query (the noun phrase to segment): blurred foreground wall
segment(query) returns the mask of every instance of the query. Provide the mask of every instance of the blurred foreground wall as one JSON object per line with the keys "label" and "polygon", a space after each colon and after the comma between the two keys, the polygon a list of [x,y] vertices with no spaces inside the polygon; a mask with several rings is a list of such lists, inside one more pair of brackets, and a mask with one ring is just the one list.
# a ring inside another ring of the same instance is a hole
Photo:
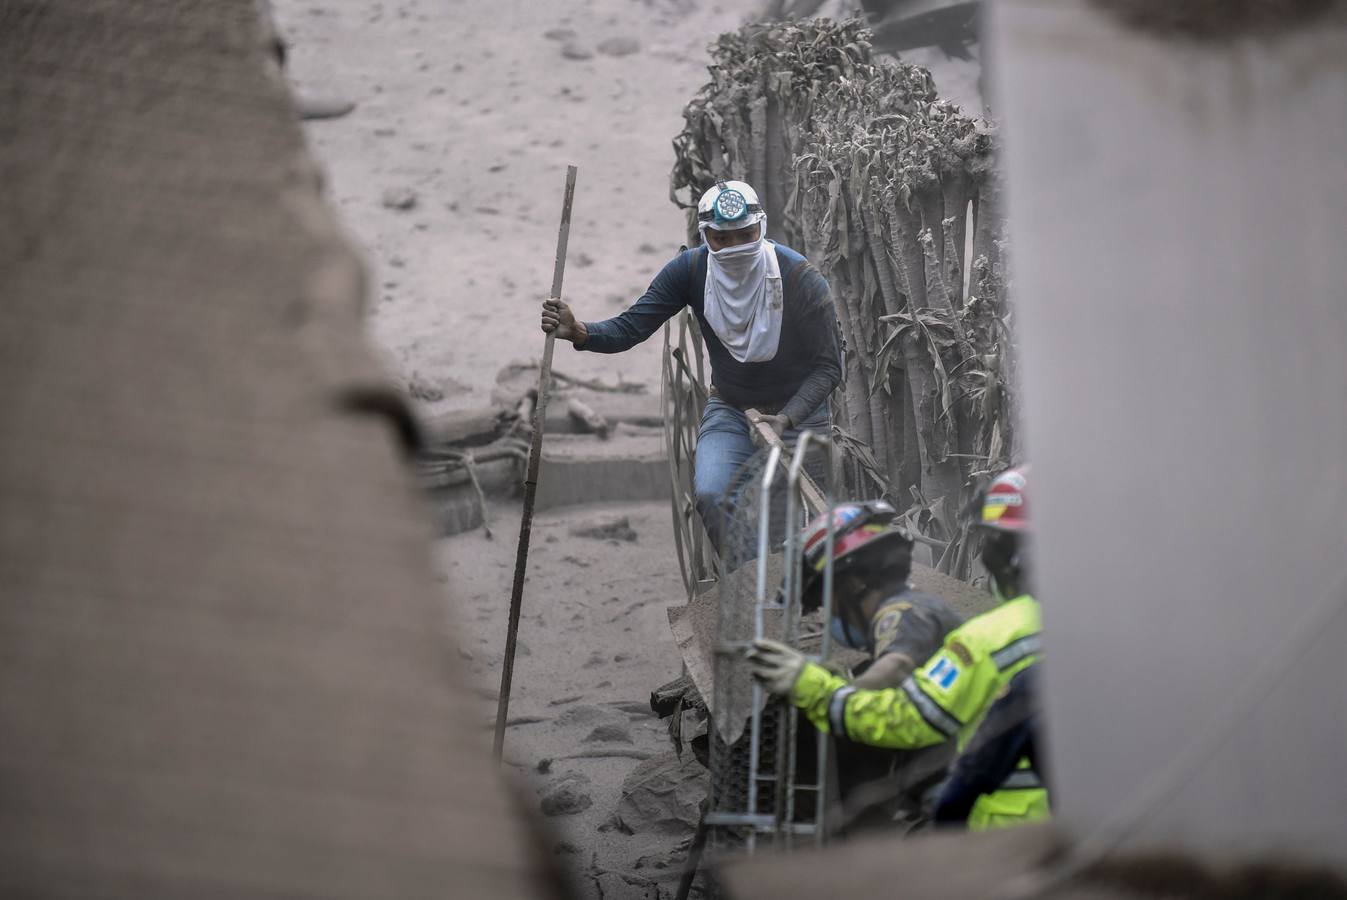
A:
{"label": "blurred foreground wall", "polygon": [[287,93],[251,0],[133,3],[120,0],[0,1],[0,895],[110,897],[533,897],[549,895],[542,858],[489,759],[481,711],[449,656],[442,596],[431,578],[427,525],[400,457],[396,425],[402,414],[361,338],[362,271],[324,202]]}
{"label": "blurred foreground wall", "polygon": [[[994,5],[993,33],[1007,135],[1013,251],[1022,321],[1028,439],[1033,466],[1059,821],[1080,837],[1159,790],[1131,845],[1205,847],[1232,852],[1275,851],[1347,862],[1347,686],[1347,248],[1347,32],[1340,2],[1191,4],[1070,0],[1008,0]],[[1241,24],[1234,12],[1257,7],[1277,15]]]}

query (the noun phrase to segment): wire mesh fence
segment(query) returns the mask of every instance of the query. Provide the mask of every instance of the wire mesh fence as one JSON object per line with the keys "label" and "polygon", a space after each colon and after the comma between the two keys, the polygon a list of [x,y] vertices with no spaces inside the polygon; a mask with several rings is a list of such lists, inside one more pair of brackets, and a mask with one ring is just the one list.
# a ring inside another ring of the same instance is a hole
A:
{"label": "wire mesh fence", "polygon": [[799,610],[799,534],[812,512],[800,491],[810,469],[822,476],[828,469],[817,451],[820,442],[808,434],[794,447],[762,450],[745,463],[721,503],[723,530],[710,747],[711,786],[708,847],[714,854],[756,850],[763,840],[774,846],[789,846],[798,839],[821,840],[820,824],[826,801],[826,744],[810,727],[801,728],[795,708],[769,699],[751,677],[745,654],[755,638],[774,637],[808,652],[826,651],[818,615],[806,621]]}
{"label": "wire mesh fence", "polygon": [[670,465],[676,545],[689,600],[714,585],[716,604],[711,689],[705,696],[709,706],[708,753],[712,787],[706,817],[708,853],[723,854],[822,840],[827,797],[828,744],[790,705],[769,700],[751,678],[745,654],[756,637],[772,637],[819,656],[827,657],[827,607],[809,617],[802,617],[799,602],[799,534],[811,516],[827,508],[842,476],[834,434],[788,433],[786,444],[761,450],[744,463],[720,502],[712,531],[720,535],[719,547],[713,544],[697,510],[693,478],[700,420],[707,398],[702,347],[695,320],[685,313],[666,325],[662,397]]}

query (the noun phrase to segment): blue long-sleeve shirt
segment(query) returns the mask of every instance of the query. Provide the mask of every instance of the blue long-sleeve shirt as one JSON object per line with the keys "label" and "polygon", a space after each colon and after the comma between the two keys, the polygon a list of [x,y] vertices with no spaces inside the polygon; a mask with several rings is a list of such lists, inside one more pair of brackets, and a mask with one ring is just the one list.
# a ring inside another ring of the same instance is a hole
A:
{"label": "blue long-sleeve shirt", "polygon": [[745,363],[734,359],[706,322],[703,311],[707,250],[704,246],[685,251],[665,265],[635,304],[614,318],[585,324],[589,336],[581,350],[605,353],[619,353],[645,340],[684,307],[690,307],[699,321],[712,372],[712,383],[722,399],[734,406],[784,414],[794,424],[802,421],[823,403],[841,381],[842,371],[836,314],[826,280],[795,251],[775,243],[784,290],[781,335],[776,354],[771,360]]}

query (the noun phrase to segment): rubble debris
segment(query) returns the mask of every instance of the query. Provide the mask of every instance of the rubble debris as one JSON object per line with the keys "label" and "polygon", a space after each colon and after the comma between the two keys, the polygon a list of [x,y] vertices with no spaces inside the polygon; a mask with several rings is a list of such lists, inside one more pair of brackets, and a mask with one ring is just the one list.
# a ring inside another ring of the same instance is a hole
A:
{"label": "rubble debris", "polygon": [[681,760],[671,751],[652,758],[638,765],[623,783],[620,799],[615,812],[618,827],[629,834],[648,833],[674,835],[692,834],[699,820],[701,803],[708,791],[708,773],[702,766],[693,759]]}
{"label": "rubble debris", "polygon": [[601,41],[597,47],[599,52],[606,55],[616,57],[623,57],[637,53],[641,48],[640,42],[635,38],[628,36],[614,36]]}
{"label": "rubble debris", "polygon": [[692,678],[687,674],[683,674],[670,682],[652,691],[649,704],[650,709],[660,718],[666,718],[686,708],[695,708],[704,711],[708,708]]}
{"label": "rubble debris", "polygon": [[[587,379],[567,374],[554,368],[551,372],[552,379],[559,384],[585,389],[600,393],[618,393],[645,394],[648,387],[642,382],[623,381],[619,371],[617,384],[610,384],[594,379]],[[523,393],[536,388],[538,363],[534,362],[513,362],[503,367],[497,375],[496,383],[507,387],[517,381],[524,386],[525,390],[518,393]]]}
{"label": "rubble debris", "polygon": [[550,721],[545,717],[533,715],[522,715],[509,718],[506,723],[507,727],[513,727],[521,725],[544,723]]}
{"label": "rubble debris", "polygon": [[296,96],[295,105],[301,119],[308,120],[320,120],[338,118],[345,116],[355,109],[356,103],[348,98],[332,95],[312,95],[301,93]]}
{"label": "rubble debris", "polygon": [[559,716],[557,720],[558,724],[567,727],[588,725],[592,727],[605,722],[622,721],[621,717],[613,711],[598,706],[587,704],[581,704],[568,709]]}
{"label": "rubble debris", "polygon": [[[512,414],[494,407],[476,407],[465,409],[456,409],[426,417],[424,426],[431,444],[449,444],[463,446],[481,446],[489,443],[506,432],[513,421]],[[455,387],[461,389],[465,386],[456,383]]]}
{"label": "rubble debris", "polygon": [[589,778],[579,773],[570,773],[543,789],[540,798],[540,809],[544,815],[551,817],[577,814],[593,805],[592,797],[588,791]]}
{"label": "rubble debris", "polygon": [[595,759],[618,758],[630,758],[644,761],[654,757],[653,752],[631,748],[613,747],[609,748],[582,751],[560,757],[564,759]]}
{"label": "rubble debris", "polygon": [[411,188],[403,186],[395,186],[384,189],[382,196],[382,205],[386,208],[403,211],[409,210],[415,207],[418,201],[418,196]]}
{"label": "rubble debris", "polygon": [[628,517],[623,516],[618,518],[573,526],[568,533],[573,536],[590,538],[600,540],[614,540],[632,542],[637,542],[639,534],[632,528]]}
{"label": "rubble debris", "polygon": [[605,900],[657,900],[661,896],[657,885],[654,881],[629,873],[612,870],[596,870],[592,873],[597,889],[597,896]]}
{"label": "rubble debris", "polygon": [[633,743],[630,730],[626,723],[611,722],[598,725],[586,736],[582,739],[582,743],[610,742]]}
{"label": "rubble debris", "polygon": [[573,421],[580,425],[583,431],[596,434],[600,437],[605,439],[609,436],[610,426],[606,419],[581,400],[571,396],[567,401],[568,412]]}
{"label": "rubble debris", "polygon": [[445,395],[442,389],[423,380],[418,372],[413,374],[407,385],[407,392],[411,398],[425,402],[437,402],[443,400]]}
{"label": "rubble debris", "polygon": [[633,868],[638,870],[643,869],[663,870],[673,868],[681,868],[682,863],[687,854],[692,839],[690,837],[681,841],[676,845],[660,852],[642,854],[635,862]]}

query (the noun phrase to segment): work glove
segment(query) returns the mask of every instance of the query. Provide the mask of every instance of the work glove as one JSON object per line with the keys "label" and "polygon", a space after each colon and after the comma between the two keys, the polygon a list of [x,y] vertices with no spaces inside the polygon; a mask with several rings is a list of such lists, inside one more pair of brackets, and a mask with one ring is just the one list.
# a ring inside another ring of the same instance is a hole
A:
{"label": "work glove", "polygon": [[789,696],[807,661],[805,655],[781,642],[767,639],[758,639],[746,656],[752,674],[770,694],[780,696]]}
{"label": "work glove", "polygon": [[[764,414],[752,409],[747,412],[747,416],[750,422],[756,423],[761,422],[771,428],[777,437],[782,437],[785,431],[791,428],[792,424],[788,416],[784,415],[774,415]],[[752,436],[756,443],[759,437],[754,433]]]}

